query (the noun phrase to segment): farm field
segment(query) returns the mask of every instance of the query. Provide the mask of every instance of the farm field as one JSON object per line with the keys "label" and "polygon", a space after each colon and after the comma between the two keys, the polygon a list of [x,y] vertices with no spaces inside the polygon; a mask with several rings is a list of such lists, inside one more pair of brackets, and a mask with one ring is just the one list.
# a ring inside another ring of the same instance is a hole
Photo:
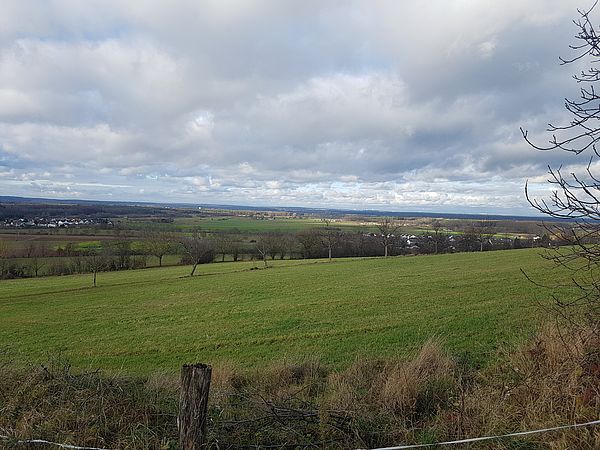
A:
{"label": "farm field", "polygon": [[62,354],[76,366],[130,374],[146,374],[158,371],[176,373],[182,363],[196,361],[250,368],[277,360],[317,356],[333,366],[344,366],[358,356],[385,357],[410,354],[430,337],[436,336],[455,354],[466,354],[474,361],[487,362],[499,344],[515,342],[534,331],[539,313],[535,302],[547,300],[548,294],[525,279],[520,268],[540,282],[557,282],[562,277],[539,256],[538,249],[428,256],[358,259],[274,261],[268,270],[253,270],[260,262],[219,263],[199,266],[200,276],[188,278],[189,268],[184,266],[102,273],[98,277],[99,288],[91,288],[91,275],[81,275],[0,281],[0,349],[12,360],[19,363],[42,361],[49,355]]}
{"label": "farm field", "polygon": [[[132,229],[145,229],[174,230],[188,232],[199,230],[214,232],[229,232],[234,231],[244,233],[282,232],[293,233],[313,228],[323,227],[324,223],[318,218],[281,218],[277,217],[261,219],[237,216],[196,217],[179,217],[174,219],[172,223],[165,223],[151,222],[146,219],[133,220],[129,219],[115,219],[116,223],[124,227]],[[331,223],[337,228],[348,231],[356,230],[375,231],[377,226],[370,224],[363,224],[359,221],[337,220]]]}
{"label": "farm field", "polygon": [[115,239],[113,235],[105,235],[101,234],[97,235],[70,234],[66,234],[58,232],[48,233],[49,232],[42,233],[37,230],[27,230],[26,232],[16,233],[0,233],[0,240],[5,242],[9,250],[17,250],[26,248],[29,244],[42,244],[50,248],[55,249],[58,247],[63,247],[67,244],[70,243],[77,248],[83,248],[90,245],[98,245],[105,241]]}

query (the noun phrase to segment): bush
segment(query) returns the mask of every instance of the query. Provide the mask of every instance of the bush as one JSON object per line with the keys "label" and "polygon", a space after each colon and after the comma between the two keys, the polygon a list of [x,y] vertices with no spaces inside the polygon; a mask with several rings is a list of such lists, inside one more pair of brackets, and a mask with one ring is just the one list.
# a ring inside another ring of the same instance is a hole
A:
{"label": "bush", "polygon": [[134,255],[133,257],[132,255],[130,267],[132,269],[139,269],[146,268],[147,264],[147,259],[148,259],[146,255]]}
{"label": "bush", "polygon": [[55,258],[55,260],[48,264],[48,275],[68,275],[74,273],[72,264],[68,263],[62,258]]}
{"label": "bush", "polygon": [[4,269],[2,274],[0,274],[0,278],[6,279],[26,278],[30,276],[28,268],[25,264],[17,262],[12,261],[4,265]]}

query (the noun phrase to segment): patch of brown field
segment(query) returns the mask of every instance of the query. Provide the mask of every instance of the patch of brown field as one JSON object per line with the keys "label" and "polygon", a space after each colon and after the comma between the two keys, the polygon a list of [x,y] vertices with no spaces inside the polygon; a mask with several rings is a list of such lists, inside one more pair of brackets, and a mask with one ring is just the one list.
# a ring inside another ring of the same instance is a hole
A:
{"label": "patch of brown field", "polygon": [[[11,233],[0,233],[0,240],[3,240],[19,242],[23,241],[26,242],[34,241],[45,242],[56,242],[60,241],[71,242],[85,242],[92,241],[113,240],[118,238],[113,235],[96,234],[92,235],[62,234],[55,234]],[[134,239],[134,237],[124,237],[128,238]],[[123,237],[118,237],[122,239]]]}

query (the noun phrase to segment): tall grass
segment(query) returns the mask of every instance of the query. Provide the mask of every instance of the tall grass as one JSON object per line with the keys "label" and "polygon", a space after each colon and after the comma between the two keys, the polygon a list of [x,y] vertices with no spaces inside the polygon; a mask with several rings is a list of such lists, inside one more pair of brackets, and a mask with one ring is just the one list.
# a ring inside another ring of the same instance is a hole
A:
{"label": "tall grass", "polygon": [[[368,448],[406,443],[424,443],[541,428],[598,419],[600,412],[600,344],[597,334],[587,330],[569,334],[570,340],[564,339],[564,330],[547,327],[535,339],[516,350],[502,352],[494,363],[480,370],[451,357],[437,341],[428,341],[413,358],[401,360],[361,358],[342,371],[331,370],[315,358],[298,362],[284,361],[259,369],[240,371],[230,366],[215,366],[210,400],[209,448]],[[176,423],[178,380],[174,375],[155,374],[146,378],[107,378],[96,372],[74,374],[65,360],[55,359],[42,366],[17,368],[9,364],[0,365],[0,433],[17,438],[43,438],[59,442],[124,449],[174,449],[177,445]],[[515,449],[600,449],[600,428],[584,428],[488,442],[472,448]],[[0,445],[11,447],[14,443],[3,441]]]}

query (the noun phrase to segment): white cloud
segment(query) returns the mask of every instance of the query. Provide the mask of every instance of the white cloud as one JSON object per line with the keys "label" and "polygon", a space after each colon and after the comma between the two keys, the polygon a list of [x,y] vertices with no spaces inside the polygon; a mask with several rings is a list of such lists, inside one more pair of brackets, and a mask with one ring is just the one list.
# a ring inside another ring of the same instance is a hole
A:
{"label": "white cloud", "polygon": [[564,155],[537,154],[524,143],[517,129],[522,124],[539,133],[546,122],[560,116],[561,97],[577,93],[566,70],[557,66],[556,57],[567,52],[575,6],[559,0],[508,1],[476,0],[417,2],[385,0],[341,2],[256,0],[248,1],[98,1],[51,0],[42,4],[28,0],[7,0],[0,21],[0,188],[13,194],[36,194],[154,200],[308,204],[321,206],[418,208],[514,208],[523,206],[522,186],[526,177],[540,177],[547,162],[557,163]]}

